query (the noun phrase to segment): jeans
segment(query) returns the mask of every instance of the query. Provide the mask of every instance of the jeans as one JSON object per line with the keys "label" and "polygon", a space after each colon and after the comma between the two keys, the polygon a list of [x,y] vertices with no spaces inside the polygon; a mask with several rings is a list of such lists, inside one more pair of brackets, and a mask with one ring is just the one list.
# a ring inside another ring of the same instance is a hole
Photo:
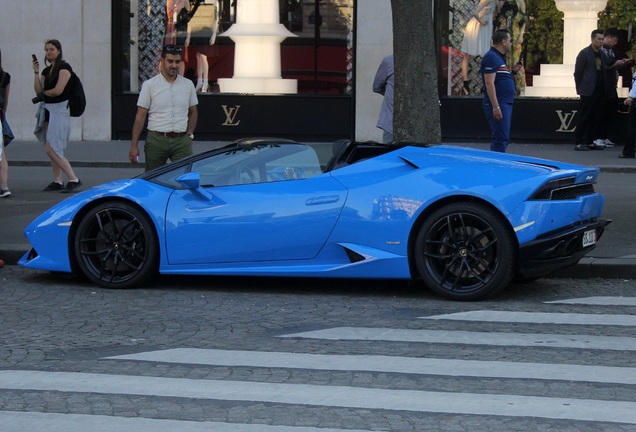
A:
{"label": "jeans", "polygon": [[506,103],[500,104],[502,118],[500,121],[496,121],[493,116],[493,108],[489,101],[484,100],[483,105],[484,111],[492,132],[490,150],[505,153],[510,139],[510,129],[512,117],[513,105],[512,103]]}

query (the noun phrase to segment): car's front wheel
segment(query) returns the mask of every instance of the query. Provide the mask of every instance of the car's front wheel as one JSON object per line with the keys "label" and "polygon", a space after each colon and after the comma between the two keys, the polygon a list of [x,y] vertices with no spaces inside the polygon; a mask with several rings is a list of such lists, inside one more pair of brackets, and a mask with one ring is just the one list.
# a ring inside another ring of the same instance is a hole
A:
{"label": "car's front wheel", "polygon": [[156,237],[153,225],[145,213],[133,206],[120,202],[106,202],[92,209],[83,217],[78,226],[74,240],[75,258],[82,273],[95,283],[108,288],[128,288],[140,285],[148,281],[157,272],[159,255]]}
{"label": "car's front wheel", "polygon": [[428,287],[444,297],[455,300],[478,300],[492,295],[504,288],[511,282],[515,272],[516,254],[515,247],[516,243],[510,230],[505,227],[507,221],[493,210],[483,204],[468,202],[449,204],[439,209],[429,216],[418,231],[414,249],[416,265],[419,275]]}

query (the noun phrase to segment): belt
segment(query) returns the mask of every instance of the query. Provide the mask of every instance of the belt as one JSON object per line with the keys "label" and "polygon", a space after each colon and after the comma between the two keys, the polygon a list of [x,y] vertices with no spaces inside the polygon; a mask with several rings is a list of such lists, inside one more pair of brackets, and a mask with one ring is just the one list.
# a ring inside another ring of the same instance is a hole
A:
{"label": "belt", "polygon": [[161,136],[173,138],[176,137],[180,137],[186,135],[186,132],[165,132],[151,131],[149,130],[148,132],[155,135],[159,135]]}

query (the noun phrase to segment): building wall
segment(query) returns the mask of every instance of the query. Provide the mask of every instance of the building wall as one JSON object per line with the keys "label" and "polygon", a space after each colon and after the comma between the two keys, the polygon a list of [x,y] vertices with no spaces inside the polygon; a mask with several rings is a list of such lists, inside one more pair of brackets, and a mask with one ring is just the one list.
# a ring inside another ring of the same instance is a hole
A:
{"label": "building wall", "polygon": [[355,84],[356,88],[355,113],[355,140],[360,141],[372,140],[382,142],[382,131],[376,127],[379,112],[383,96],[373,93],[372,89],[373,79],[382,59],[393,52],[392,21],[391,2],[386,0],[365,0],[357,1],[356,34],[356,69]]}
{"label": "building wall", "polygon": [[[44,57],[44,42],[48,39],[58,39],[62,44],[64,57],[82,80],[87,98],[87,108],[82,117],[72,119],[71,140],[111,140],[112,98],[112,2],[104,0],[23,0],[19,2],[2,0],[0,20],[3,36],[1,45],[3,68],[12,75],[11,89],[7,116],[17,140],[33,140],[36,107],[30,102],[34,96],[31,63],[31,54],[36,53],[43,69]],[[383,97],[372,92],[373,77],[382,58],[392,52],[392,23],[390,2],[383,0],[357,1],[355,140],[381,140],[381,132],[375,125]]]}
{"label": "building wall", "polygon": [[18,141],[35,139],[33,133],[36,108],[30,101],[34,97],[31,53],[36,54],[42,71],[44,67],[44,42],[49,39],[58,39],[62,45],[64,58],[82,79],[87,99],[87,107],[83,116],[72,120],[71,140],[105,140],[111,137],[111,44],[111,2],[104,0],[27,0],[15,1],[1,0],[0,5],[3,11],[0,15],[2,66],[12,77],[7,118]]}

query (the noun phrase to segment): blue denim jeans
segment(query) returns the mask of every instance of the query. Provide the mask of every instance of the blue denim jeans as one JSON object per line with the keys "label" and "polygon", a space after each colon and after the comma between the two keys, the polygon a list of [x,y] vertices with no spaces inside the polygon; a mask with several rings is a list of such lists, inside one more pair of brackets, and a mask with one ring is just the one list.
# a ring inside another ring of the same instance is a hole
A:
{"label": "blue denim jeans", "polygon": [[492,105],[484,100],[483,106],[485,114],[491,129],[492,134],[491,137],[491,144],[490,148],[492,151],[503,152],[505,153],[510,139],[510,130],[513,104],[500,104],[501,114],[502,112],[502,118],[500,121],[496,121],[493,116],[493,109]]}

